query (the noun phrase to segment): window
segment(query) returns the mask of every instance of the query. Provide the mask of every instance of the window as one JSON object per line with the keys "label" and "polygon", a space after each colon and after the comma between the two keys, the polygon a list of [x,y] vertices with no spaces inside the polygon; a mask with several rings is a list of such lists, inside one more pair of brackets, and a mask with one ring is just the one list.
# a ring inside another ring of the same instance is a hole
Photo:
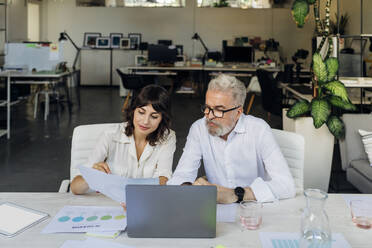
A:
{"label": "window", "polygon": [[241,8],[245,9],[248,8],[269,8],[273,7],[269,0],[197,0],[198,2],[198,7],[222,7]]}

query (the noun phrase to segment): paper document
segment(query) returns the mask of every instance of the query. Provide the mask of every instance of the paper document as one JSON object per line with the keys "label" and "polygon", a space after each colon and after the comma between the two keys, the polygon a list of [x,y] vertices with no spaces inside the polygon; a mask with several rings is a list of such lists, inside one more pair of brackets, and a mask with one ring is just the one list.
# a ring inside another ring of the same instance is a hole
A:
{"label": "paper document", "polygon": [[89,236],[103,238],[115,238],[120,235],[121,231],[121,230],[117,231],[111,231],[95,232],[87,232],[86,235]]}
{"label": "paper document", "polygon": [[125,230],[127,224],[126,213],[121,206],[119,207],[106,207],[84,206],[66,206],[61,209],[51,221],[44,229],[41,233],[49,233],[72,232],[95,232],[110,231]]}
{"label": "paper document", "polygon": [[[260,232],[259,234],[262,246],[262,248],[299,248],[299,243],[300,235],[299,233],[283,232]],[[348,243],[341,233],[332,233],[332,247],[343,248],[351,248],[350,244]],[[314,248],[322,248],[321,244],[320,246],[315,245]]]}
{"label": "paper document", "polygon": [[103,172],[90,168],[83,166],[79,166],[80,171],[83,177],[88,184],[91,189],[98,191],[103,194],[118,202],[122,203],[126,203],[125,194],[125,188],[127,184],[136,184],[155,185],[159,185],[159,178],[124,178],[120,176],[111,174],[107,174]]}
{"label": "paper document", "polygon": [[50,60],[52,61],[59,60],[59,48],[58,44],[50,44],[49,59]]}
{"label": "paper document", "polygon": [[80,240],[69,240],[65,241],[61,248],[103,248],[101,247],[110,248],[134,248],[134,247],[121,244],[110,241],[107,241],[95,238],[89,238],[87,239],[82,241]]}
{"label": "paper document", "polygon": [[234,222],[236,221],[237,211],[239,204],[235,203],[231,204],[217,204],[217,222]]}

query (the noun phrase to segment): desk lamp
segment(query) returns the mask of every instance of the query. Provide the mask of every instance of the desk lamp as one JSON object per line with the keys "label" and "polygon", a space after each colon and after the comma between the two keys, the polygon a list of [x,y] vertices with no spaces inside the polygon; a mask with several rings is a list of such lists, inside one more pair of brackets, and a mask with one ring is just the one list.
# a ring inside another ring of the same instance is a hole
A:
{"label": "desk lamp", "polygon": [[202,61],[203,67],[205,64],[205,60],[208,53],[208,49],[202,39],[198,34],[199,33],[195,33],[192,38],[194,40],[198,40],[200,41],[202,45],[205,50],[205,52],[203,56]]}
{"label": "desk lamp", "polygon": [[76,65],[79,54],[80,54],[81,48],[78,47],[66,32],[64,31],[65,32],[61,32],[60,35],[59,40],[60,42],[63,41],[69,40],[75,48],[77,51],[74,61],[73,65],[72,67],[74,71],[76,66]]}

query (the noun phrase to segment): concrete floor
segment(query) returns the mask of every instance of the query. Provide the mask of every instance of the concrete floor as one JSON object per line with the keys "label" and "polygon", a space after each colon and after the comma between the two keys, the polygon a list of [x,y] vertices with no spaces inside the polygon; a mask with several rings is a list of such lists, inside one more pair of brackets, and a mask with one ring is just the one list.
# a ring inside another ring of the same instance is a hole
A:
{"label": "concrete floor", "polygon": [[[123,120],[121,110],[123,99],[119,97],[118,88],[92,87],[81,87],[78,92],[80,92],[81,106],[77,105],[77,93],[72,89],[73,103],[71,114],[65,104],[51,104],[51,112],[47,121],[43,121],[43,108],[40,109],[37,119],[33,119],[33,103],[27,99],[22,103],[12,107],[11,132],[11,139],[7,140],[4,136],[0,138],[0,192],[53,192],[58,191],[61,180],[69,178],[71,138],[74,127],[86,124],[119,122]],[[186,95],[174,95],[172,101],[173,122],[172,127],[177,133],[177,147],[174,158],[174,167],[176,166],[185,143],[189,128],[194,121],[201,117],[200,106],[205,98]],[[329,192],[337,192],[341,193],[358,192],[352,185],[347,182],[345,174],[340,168],[339,148],[336,145]],[[251,114],[264,119],[266,115],[260,104],[260,99],[256,97]],[[272,116],[269,125],[274,128],[281,128],[281,117]],[[5,110],[3,107],[0,111],[0,126],[5,127]]]}

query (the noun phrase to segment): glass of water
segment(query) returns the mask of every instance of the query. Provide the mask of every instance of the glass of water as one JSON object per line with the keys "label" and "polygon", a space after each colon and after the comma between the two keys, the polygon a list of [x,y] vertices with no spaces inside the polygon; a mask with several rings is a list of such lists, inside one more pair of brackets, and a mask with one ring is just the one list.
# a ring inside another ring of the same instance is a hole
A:
{"label": "glass of water", "polygon": [[241,228],[242,232],[244,230],[255,230],[259,228],[262,222],[262,203],[256,201],[252,201],[250,200],[248,201],[244,201],[240,202],[239,211],[239,221]]}
{"label": "glass of water", "polygon": [[360,200],[354,200],[350,202],[351,213],[353,224],[354,222],[356,226],[360,228],[366,229],[370,229],[372,226],[372,207],[371,202],[368,202]]}

